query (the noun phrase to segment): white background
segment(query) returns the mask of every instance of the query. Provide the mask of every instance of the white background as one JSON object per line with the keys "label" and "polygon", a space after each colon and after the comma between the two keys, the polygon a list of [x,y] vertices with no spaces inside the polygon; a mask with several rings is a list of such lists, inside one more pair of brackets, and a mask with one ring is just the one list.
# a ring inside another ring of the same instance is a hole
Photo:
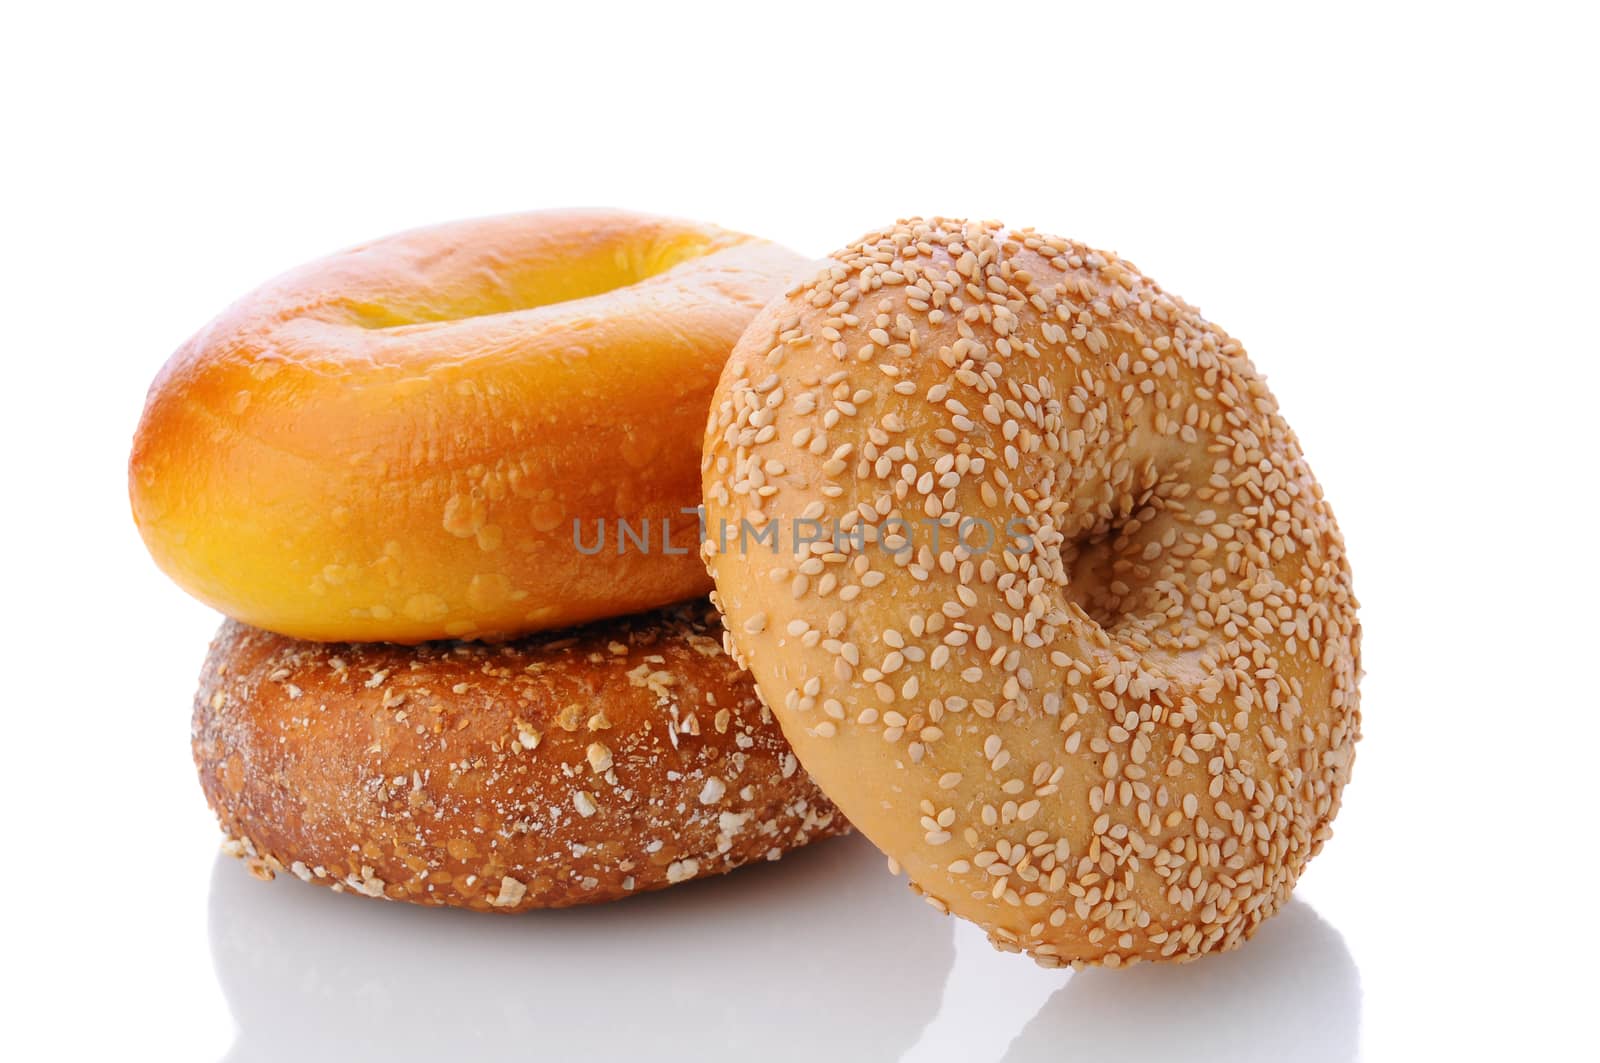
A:
{"label": "white background", "polygon": [[[555,12],[283,4],[8,8],[0,34],[4,535],[4,1021],[7,1058],[141,1058],[822,1058],[842,1060],[1231,1059],[1593,1058],[1597,603],[1595,513],[1597,34],[1579,8],[1276,6],[1236,12],[1057,4],[758,5],[717,10],[661,2],[636,13],[588,2]],[[127,513],[124,461],[146,385],[168,353],[230,300],[287,267],[358,240],[453,217],[590,203],[712,219],[819,255],[872,227],[913,212],[994,217],[1117,249],[1247,343],[1299,435],[1347,533],[1366,625],[1365,737],[1335,837],[1303,879],[1295,904],[1240,953],[1186,967],[1065,975],[987,951],[979,936],[917,903],[859,839],[821,846],[777,865],[603,909],[498,920],[377,904],[280,881],[264,887],[216,856],[217,835],[188,759],[188,699],[215,617],[166,582],[146,557]]]}

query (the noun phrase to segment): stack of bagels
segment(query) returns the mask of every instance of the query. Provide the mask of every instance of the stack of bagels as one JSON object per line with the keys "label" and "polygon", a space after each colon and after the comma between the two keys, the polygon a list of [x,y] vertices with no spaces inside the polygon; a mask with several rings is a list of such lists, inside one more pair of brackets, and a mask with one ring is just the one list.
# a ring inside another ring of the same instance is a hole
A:
{"label": "stack of bagels", "polygon": [[731,869],[856,826],[932,904],[981,924],[995,944],[1050,964],[1185,960],[1237,945],[1278,908],[1330,831],[1358,739],[1359,626],[1343,544],[1328,506],[1272,396],[1236,341],[1115,256],[1029,230],[944,219],[903,220],[811,265],[768,242],[705,225],[612,211],[535,213],[435,227],[360,246],[285,275],[237,303],[177,352],[152,385],[129,462],[133,513],[151,553],[175,582],[228,616],[205,662],[191,730],[201,782],[234,851],[262,876],[279,872],[369,896],[503,912],[608,900]]}

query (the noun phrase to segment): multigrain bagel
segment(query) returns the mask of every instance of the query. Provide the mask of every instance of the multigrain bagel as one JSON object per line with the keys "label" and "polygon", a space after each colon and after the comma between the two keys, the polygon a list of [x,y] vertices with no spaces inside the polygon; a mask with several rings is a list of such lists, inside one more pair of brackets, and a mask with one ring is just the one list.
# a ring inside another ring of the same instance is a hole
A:
{"label": "multigrain bagel", "polygon": [[[155,560],[182,588],[235,619],[303,639],[413,642],[438,638],[508,636],[661,606],[710,590],[694,551],[700,443],[707,403],[724,359],[758,307],[793,278],[799,258],[774,244],[710,226],[616,211],[586,210],[526,214],[441,225],[362,245],[288,273],[236,303],[177,352],[152,384],[133,447],[128,480],[135,519]],[[635,540],[619,551],[623,520]]]}
{"label": "multigrain bagel", "polygon": [[501,644],[437,643],[414,647],[307,643],[227,621],[212,644],[193,711],[193,750],[203,787],[234,852],[265,876],[282,869],[333,889],[417,903],[505,911],[605,901],[728,870],[848,829],[845,821],[801,770],[751,684],[720,647],[714,610],[704,600],[655,613]]}
{"label": "multigrain bagel", "polygon": [[982,924],[998,947],[1025,950],[1045,964],[1190,958],[1236,945],[1284,903],[1300,871],[1329,835],[1358,737],[1359,627],[1342,538],[1293,434],[1239,344],[1122,260],[1067,240],[985,224],[919,218],[867,236],[764,311],[739,342],[713,400],[703,469],[710,564],[732,647],[749,666],[804,766],[858,828],[903,867],[930,902]]}

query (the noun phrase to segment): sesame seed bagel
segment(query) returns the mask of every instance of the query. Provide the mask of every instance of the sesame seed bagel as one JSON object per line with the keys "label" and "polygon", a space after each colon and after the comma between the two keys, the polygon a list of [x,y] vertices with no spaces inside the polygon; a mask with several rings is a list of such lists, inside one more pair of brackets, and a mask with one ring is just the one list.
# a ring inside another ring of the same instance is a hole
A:
{"label": "sesame seed bagel", "polygon": [[[653,608],[708,592],[710,583],[694,552],[699,458],[706,406],[726,355],[759,307],[792,279],[801,259],[779,246],[711,226],[607,209],[524,214],[446,224],[365,244],[290,272],[236,303],[176,352],[152,385],[132,449],[128,479],[135,520],[155,560],[182,588],[236,620],[303,639],[395,641],[508,636]],[[622,519],[645,544],[618,551]]]}
{"label": "sesame seed bagel", "polygon": [[750,668],[802,763],[850,820],[903,868],[932,903],[982,925],[999,948],[1026,951],[1045,964],[1182,960],[1235,946],[1283,904],[1303,867],[1329,835],[1358,737],[1359,627],[1343,543],[1322,493],[1264,382],[1235,341],[1117,257],[1037,232],[941,219],[913,220],[867,236],[763,311],[738,344],[714,396],[703,465],[709,560],[732,648]]}
{"label": "sesame seed bagel", "polygon": [[287,869],[304,880],[366,895],[423,904],[506,911],[604,901],[726,871],[847,829],[847,824],[796,763],[777,725],[716,639],[715,612],[702,600],[655,613],[501,644],[436,643],[415,647],[308,643],[226,621],[211,647],[194,707],[193,748],[201,782],[234,851],[262,876]]}

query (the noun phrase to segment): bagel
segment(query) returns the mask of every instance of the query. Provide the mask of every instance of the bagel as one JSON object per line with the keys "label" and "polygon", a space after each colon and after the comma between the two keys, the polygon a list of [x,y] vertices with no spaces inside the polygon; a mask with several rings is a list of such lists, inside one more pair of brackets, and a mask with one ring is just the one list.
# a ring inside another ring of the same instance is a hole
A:
{"label": "bagel", "polygon": [[151,387],[132,448],[128,481],[135,520],[156,562],[185,590],[229,616],[255,626],[309,640],[415,642],[432,639],[504,637],[648,609],[707,593],[711,584],[694,554],[700,444],[707,404],[726,355],[759,306],[791,280],[801,259],[776,245],[715,227],[615,211],[588,210],[527,214],[447,224],[368,243],[293,271],[239,301],[177,351]]}
{"label": "bagel", "polygon": [[438,643],[414,647],[299,642],[228,620],[211,646],[193,711],[193,748],[202,786],[229,840],[225,846],[265,878],[285,868],[307,881],[366,895],[423,904],[507,911],[605,901],[725,871],[847,829],[847,824],[798,766],[749,680],[721,650],[714,611],[705,600],[655,613],[501,644]]}
{"label": "bagel", "polygon": [[1358,739],[1359,627],[1344,544],[1320,489],[1265,383],[1234,340],[1116,256],[1037,232],[940,219],[910,220],[865,237],[764,310],[738,343],[713,398],[703,467],[708,558],[729,638],[813,779],[933,904],[982,925],[995,945],[1053,964],[1190,958],[1235,946],[1283,904],[1303,867],[1329,835]]}

